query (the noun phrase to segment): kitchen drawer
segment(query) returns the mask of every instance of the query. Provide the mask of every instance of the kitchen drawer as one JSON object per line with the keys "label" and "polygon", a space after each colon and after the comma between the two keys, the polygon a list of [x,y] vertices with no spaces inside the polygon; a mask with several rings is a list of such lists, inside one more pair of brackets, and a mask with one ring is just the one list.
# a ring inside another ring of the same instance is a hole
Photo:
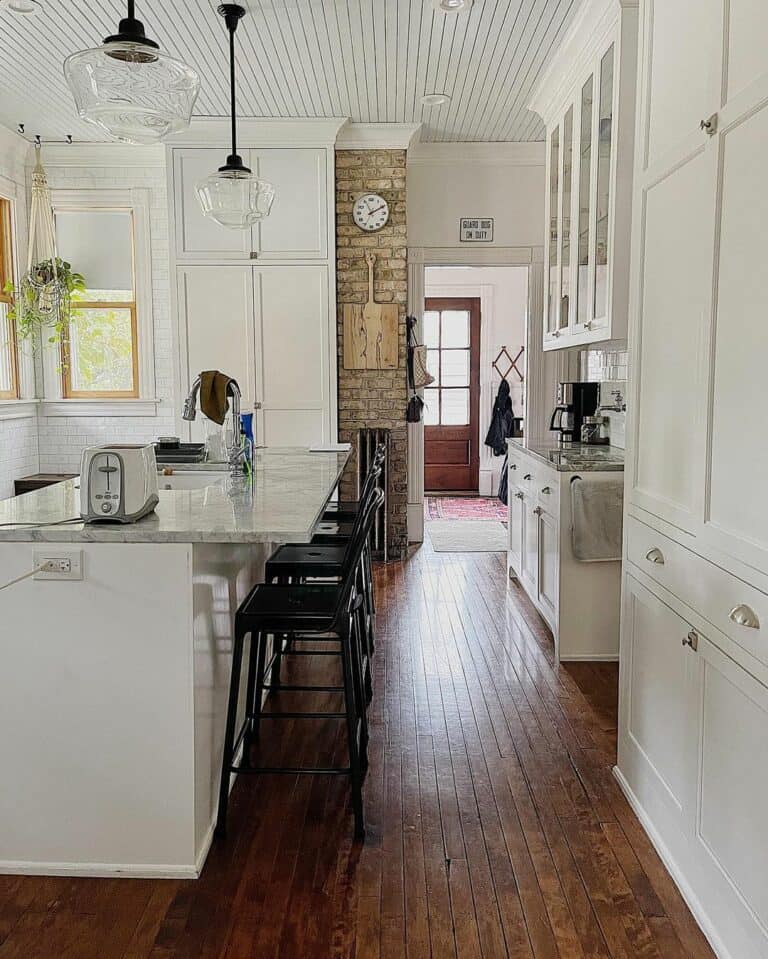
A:
{"label": "kitchen drawer", "polygon": [[559,515],[560,507],[560,491],[559,474],[540,467],[534,477],[534,483],[538,504],[554,516]]}
{"label": "kitchen drawer", "polygon": [[688,549],[632,517],[627,517],[627,558],[637,567],[705,618],[738,645],[768,667],[768,596]]}

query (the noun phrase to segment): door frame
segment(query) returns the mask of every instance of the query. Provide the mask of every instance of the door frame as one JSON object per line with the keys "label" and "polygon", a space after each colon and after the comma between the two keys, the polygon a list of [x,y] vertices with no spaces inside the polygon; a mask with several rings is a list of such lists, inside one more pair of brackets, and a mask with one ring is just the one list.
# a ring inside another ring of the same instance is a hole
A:
{"label": "door frame", "polygon": [[[482,313],[481,298],[477,296],[440,296],[425,298],[425,311],[428,299],[430,305],[429,310],[447,310],[452,308],[463,309],[466,303],[470,314],[469,345],[470,360],[469,381],[469,426],[470,438],[469,457],[470,483],[466,490],[445,491],[459,493],[479,493],[479,467],[480,463],[479,436],[480,388],[480,358]],[[425,437],[425,455],[426,453],[426,435]],[[456,306],[457,301],[463,306]]]}

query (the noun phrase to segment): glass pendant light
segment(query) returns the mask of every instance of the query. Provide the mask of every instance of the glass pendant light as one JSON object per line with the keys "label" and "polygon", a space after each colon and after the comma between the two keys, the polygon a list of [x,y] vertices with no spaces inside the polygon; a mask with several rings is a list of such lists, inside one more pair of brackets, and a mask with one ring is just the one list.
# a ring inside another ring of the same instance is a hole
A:
{"label": "glass pendant light", "polygon": [[229,34],[231,118],[231,152],[225,164],[212,174],[197,184],[196,188],[203,214],[224,226],[233,229],[245,229],[268,215],[276,192],[271,184],[258,178],[244,163],[237,151],[236,134],[235,71],[234,37],[239,21],[246,12],[240,4],[220,4],[217,12],[224,18]]}
{"label": "glass pendant light", "polygon": [[135,18],[134,0],[127,0],[127,17],[120,21],[117,34],[105,38],[102,46],[72,54],[64,61],[64,74],[74,98],[80,117],[106,130],[112,137],[128,143],[152,144],[187,127],[200,86],[199,74],[185,63],[160,51],[157,43],[145,36],[143,24]]}

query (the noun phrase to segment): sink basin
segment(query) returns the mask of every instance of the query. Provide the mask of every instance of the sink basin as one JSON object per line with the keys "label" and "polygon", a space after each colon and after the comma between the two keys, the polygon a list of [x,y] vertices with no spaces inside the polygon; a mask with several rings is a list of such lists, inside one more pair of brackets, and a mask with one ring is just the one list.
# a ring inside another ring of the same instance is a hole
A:
{"label": "sink basin", "polygon": [[169,475],[158,475],[158,486],[160,490],[185,491],[195,490],[218,485],[223,485],[226,479],[226,474],[220,471],[196,471],[180,472]]}

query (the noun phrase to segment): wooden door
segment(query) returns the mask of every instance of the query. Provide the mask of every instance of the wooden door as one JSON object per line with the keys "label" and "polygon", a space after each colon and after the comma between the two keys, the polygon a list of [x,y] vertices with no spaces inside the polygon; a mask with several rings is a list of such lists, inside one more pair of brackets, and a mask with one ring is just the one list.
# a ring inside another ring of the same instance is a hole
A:
{"label": "wooden door", "polygon": [[425,302],[424,327],[424,340],[428,349],[427,366],[435,381],[424,391],[425,457],[425,491],[477,493],[479,468],[479,363],[480,341],[480,298],[427,298]]}

